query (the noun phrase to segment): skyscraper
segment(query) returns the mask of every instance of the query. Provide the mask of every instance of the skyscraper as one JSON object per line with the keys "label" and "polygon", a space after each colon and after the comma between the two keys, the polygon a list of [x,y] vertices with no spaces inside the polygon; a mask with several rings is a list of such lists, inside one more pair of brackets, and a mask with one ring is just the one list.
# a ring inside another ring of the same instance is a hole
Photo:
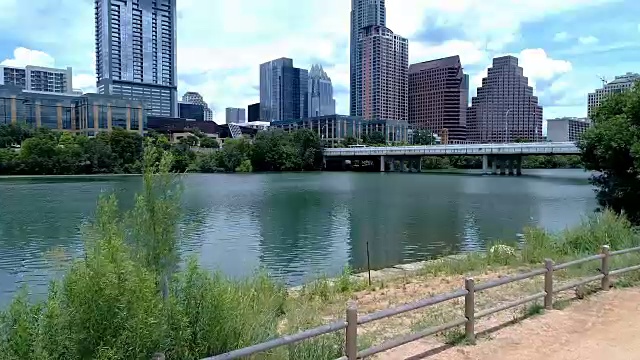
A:
{"label": "skyscraper", "polygon": [[528,84],[528,79],[523,74],[523,70],[518,64],[518,58],[511,56],[493,58],[493,65],[488,70],[488,76],[482,79],[482,85],[477,91],[477,96],[473,97],[471,106],[468,110],[467,121],[470,141],[482,143],[499,142],[512,142],[518,140],[541,141],[543,137],[542,131],[543,113],[542,107],[538,105],[538,98],[533,95],[533,89]]}
{"label": "skyscraper", "polygon": [[204,121],[213,121],[213,111],[209,107],[200,94],[196,92],[186,92],[182,97],[182,102],[187,103],[193,104],[200,105],[204,107]]}
{"label": "skyscraper", "polygon": [[335,114],[335,100],[333,97],[333,86],[330,78],[320,65],[313,65],[309,73],[308,92],[308,112],[307,117],[315,117]]}
{"label": "skyscraper", "polygon": [[112,94],[146,102],[150,115],[161,116],[177,116],[176,69],[176,0],[95,0],[96,42],[96,62],[97,86],[99,94]]}
{"label": "skyscraper", "polygon": [[293,60],[288,58],[279,58],[260,65],[260,102],[261,120],[267,121],[291,120],[304,118],[308,113],[308,70],[293,67]]}
{"label": "skyscraper", "polygon": [[466,140],[466,115],[468,104],[468,75],[464,74],[460,59],[458,55],[414,64],[409,66],[409,123],[416,129],[427,130],[443,138],[446,132],[449,142],[461,142]]}
{"label": "skyscraper", "polygon": [[375,25],[380,26],[386,26],[386,9],[384,0],[351,0],[351,23],[350,46],[350,114],[354,116],[361,112],[361,93],[362,89],[357,80],[361,73],[361,62],[359,46],[360,32],[366,27]]}
{"label": "skyscraper", "polygon": [[358,91],[356,98],[357,107],[354,115],[363,117],[368,120],[408,120],[408,40],[394,33],[385,26],[367,26],[360,31],[359,44],[360,72],[357,77],[356,84]]}

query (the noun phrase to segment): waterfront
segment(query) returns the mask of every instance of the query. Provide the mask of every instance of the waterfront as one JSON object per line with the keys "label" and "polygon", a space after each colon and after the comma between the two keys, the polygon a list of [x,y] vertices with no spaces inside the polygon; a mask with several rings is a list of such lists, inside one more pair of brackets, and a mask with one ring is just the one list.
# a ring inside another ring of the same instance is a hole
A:
{"label": "waterfront", "polygon": [[[514,240],[525,225],[540,225],[554,231],[576,223],[596,206],[593,190],[587,181],[588,174],[580,170],[527,170],[524,177],[493,177],[474,174],[306,173],[233,175],[189,175],[184,178],[184,208],[182,253],[197,254],[203,266],[234,276],[244,276],[260,266],[291,284],[298,284],[317,274],[336,274],[347,264],[356,269],[366,268],[366,242],[369,242],[372,268],[379,268],[447,253],[481,249],[494,239]],[[0,180],[0,307],[21,284],[27,283],[34,293],[43,293],[47,283],[68,261],[67,254],[78,255],[82,250],[81,226],[93,213],[98,194],[102,191],[115,191],[125,209],[132,207],[134,193],[142,186],[140,177],[110,177]]]}

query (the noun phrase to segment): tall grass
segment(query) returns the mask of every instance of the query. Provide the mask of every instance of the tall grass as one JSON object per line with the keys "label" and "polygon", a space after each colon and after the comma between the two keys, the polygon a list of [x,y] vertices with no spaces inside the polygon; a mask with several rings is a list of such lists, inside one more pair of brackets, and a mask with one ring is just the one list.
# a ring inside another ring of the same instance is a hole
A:
{"label": "tall grass", "polygon": [[[444,274],[462,274],[505,266],[510,266],[542,264],[546,258],[551,259],[557,263],[596,254],[600,252],[603,245],[609,245],[611,250],[624,249],[640,245],[640,237],[636,229],[623,215],[617,214],[609,210],[590,215],[583,219],[579,225],[556,233],[551,233],[539,228],[525,228],[522,243],[511,252],[508,245],[497,243],[492,244],[489,248],[501,251],[476,252],[467,254],[461,257],[443,258],[427,263],[423,269],[424,273],[433,275]],[[617,265],[640,264],[640,256],[634,254],[625,256],[612,257],[612,265]],[[588,270],[595,270],[600,265],[595,262],[577,267],[579,273]]]}
{"label": "tall grass", "polygon": [[[178,239],[177,221],[179,216],[180,198],[179,178],[168,172],[172,158],[150,147],[145,154],[145,169],[143,192],[137,196],[133,211],[122,213],[114,195],[99,198],[95,221],[86,229],[85,256],[74,261],[62,279],[51,283],[47,298],[39,302],[29,302],[26,290],[20,293],[8,307],[0,313],[0,359],[18,360],[45,359],[150,359],[156,352],[164,353],[167,359],[198,359],[254,344],[278,336],[282,323],[296,323],[285,314],[286,290],[265,275],[259,274],[242,281],[231,280],[204,270],[193,260],[188,260],[183,270],[178,269],[177,243]],[[339,356],[343,345],[342,336],[329,336],[320,339],[260,355],[259,359],[332,359]]]}

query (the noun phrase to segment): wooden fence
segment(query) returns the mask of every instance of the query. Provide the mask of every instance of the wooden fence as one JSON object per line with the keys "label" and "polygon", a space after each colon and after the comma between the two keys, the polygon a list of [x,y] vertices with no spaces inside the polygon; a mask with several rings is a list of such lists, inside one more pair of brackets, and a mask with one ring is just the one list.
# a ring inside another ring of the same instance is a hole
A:
{"label": "wooden fence", "polygon": [[[473,278],[466,278],[462,289],[413,302],[392,308],[382,310],[362,316],[358,316],[355,302],[349,302],[346,311],[346,319],[338,321],[291,335],[285,336],[259,344],[236,350],[223,354],[206,358],[201,360],[227,360],[241,358],[282,346],[291,344],[333,332],[345,330],[346,341],[345,348],[345,355],[337,360],[350,360],[361,359],[449,329],[464,325],[466,339],[471,343],[475,343],[475,320],[498,312],[540,299],[544,299],[544,305],[545,309],[551,309],[553,304],[553,294],[573,288],[593,281],[600,280],[602,289],[607,291],[610,287],[610,277],[635,270],[640,270],[640,265],[613,270],[609,269],[610,260],[612,256],[640,251],[640,247],[631,248],[617,251],[610,251],[608,246],[603,246],[600,254],[595,255],[561,264],[554,265],[552,260],[545,260],[544,267],[527,272],[514,275],[475,285]],[[382,319],[431,306],[464,296],[465,308],[465,316],[444,324],[394,338],[364,350],[358,352],[357,341],[358,326]],[[475,293],[506,284],[534,277],[544,275],[544,290],[532,295],[488,309],[476,312],[475,307]],[[554,271],[596,260],[601,260],[600,274],[580,279],[554,288]]]}

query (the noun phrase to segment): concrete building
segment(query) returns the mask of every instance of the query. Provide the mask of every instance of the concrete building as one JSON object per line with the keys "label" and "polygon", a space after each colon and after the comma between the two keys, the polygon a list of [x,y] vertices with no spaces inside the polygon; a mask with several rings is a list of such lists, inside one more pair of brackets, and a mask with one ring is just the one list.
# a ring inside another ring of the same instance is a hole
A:
{"label": "concrete building", "polygon": [[523,70],[518,64],[518,58],[511,56],[493,58],[493,65],[488,70],[488,76],[482,79],[482,85],[477,91],[477,96],[472,98],[471,106],[467,113],[467,122],[468,140],[477,143],[494,143],[513,142],[517,140],[534,141],[541,141],[543,137],[542,131],[543,109],[539,106],[537,97],[533,95],[533,89],[528,84],[528,80],[523,74]]}
{"label": "concrete building", "polygon": [[409,126],[407,121],[389,120],[366,120],[360,117],[340,115],[332,115],[293,120],[275,121],[271,123],[271,128],[278,128],[286,131],[290,131],[304,128],[311,129],[317,132],[323,142],[331,146],[335,146],[346,137],[350,136],[361,140],[365,134],[370,134],[374,132],[381,132],[385,137],[387,144],[402,143],[406,143],[408,139]]}
{"label": "concrete building", "polygon": [[640,81],[640,74],[628,72],[625,75],[617,76],[611,81],[607,83],[601,88],[596,90],[592,93],[588,93],[588,110],[587,117],[591,118],[595,109],[599,106],[600,102],[609,94],[622,92],[631,89],[637,81]]}
{"label": "concrete building", "polygon": [[246,118],[246,112],[244,108],[227,108],[225,109],[226,117],[225,116],[227,125],[228,124],[233,123],[239,124],[237,123],[243,123],[247,121]]}
{"label": "concrete building", "polygon": [[97,79],[97,89],[100,94],[118,95],[134,100],[143,101],[149,109],[150,114],[161,116],[178,116],[177,104],[176,41],[176,0],[95,0],[96,67]]}
{"label": "concrete building", "polygon": [[0,85],[0,124],[24,123],[35,128],[47,128],[55,130],[81,133],[92,136],[102,131],[109,131],[116,127],[142,133],[146,127],[147,119],[147,113],[142,102],[112,95],[90,94],[80,95],[61,93],[25,91],[16,86]]}
{"label": "concrete building", "polygon": [[564,117],[565,118],[547,119],[547,140],[553,142],[574,142],[578,141],[581,134],[592,125],[591,124],[590,120],[586,118]]}
{"label": "concrete building", "polygon": [[297,119],[305,118],[308,111],[308,70],[293,67],[293,60],[288,58],[280,58],[264,63],[260,65],[260,108],[262,121],[275,121]]}
{"label": "concrete building", "polygon": [[72,86],[72,68],[60,69],[35,66],[28,65],[23,68],[4,65],[0,65],[0,85],[11,85],[19,87],[23,90],[43,92],[60,93],[65,93],[69,94],[74,93]]}
{"label": "concrete building", "polygon": [[248,122],[251,122],[260,121],[260,103],[256,103],[248,106]]}
{"label": "concrete building", "polygon": [[360,43],[361,31],[365,28],[371,26],[386,26],[386,9],[384,0],[351,0],[351,7],[350,54],[350,115],[354,116],[363,114],[361,107],[362,105],[361,99],[363,90],[358,79],[361,75],[361,64],[362,64]]}
{"label": "concrete building", "polygon": [[356,79],[356,86],[358,90],[356,98],[357,106],[355,115],[368,119],[376,120],[385,119],[408,120],[408,40],[394,33],[389,29],[383,26],[370,26],[361,29],[359,40],[360,73]]}
{"label": "concrete building", "polygon": [[182,102],[185,103],[194,104],[203,106],[204,110],[204,121],[213,121],[213,112],[200,94],[196,92],[186,92],[182,97]]}
{"label": "concrete building", "polygon": [[335,100],[333,97],[333,86],[330,78],[320,65],[313,65],[309,72],[308,93],[308,112],[307,117],[313,117],[331,115],[336,114],[336,105]]}
{"label": "concrete building", "polygon": [[179,117],[186,119],[200,121],[204,121],[204,107],[203,105],[181,102],[180,101],[178,105],[179,111]]}
{"label": "concrete building", "polygon": [[462,143],[466,141],[466,114],[469,100],[468,75],[464,74],[460,59],[458,55],[414,64],[409,66],[408,85],[408,100],[409,107],[408,120],[413,129],[426,130],[443,138],[446,132],[449,143]]}

